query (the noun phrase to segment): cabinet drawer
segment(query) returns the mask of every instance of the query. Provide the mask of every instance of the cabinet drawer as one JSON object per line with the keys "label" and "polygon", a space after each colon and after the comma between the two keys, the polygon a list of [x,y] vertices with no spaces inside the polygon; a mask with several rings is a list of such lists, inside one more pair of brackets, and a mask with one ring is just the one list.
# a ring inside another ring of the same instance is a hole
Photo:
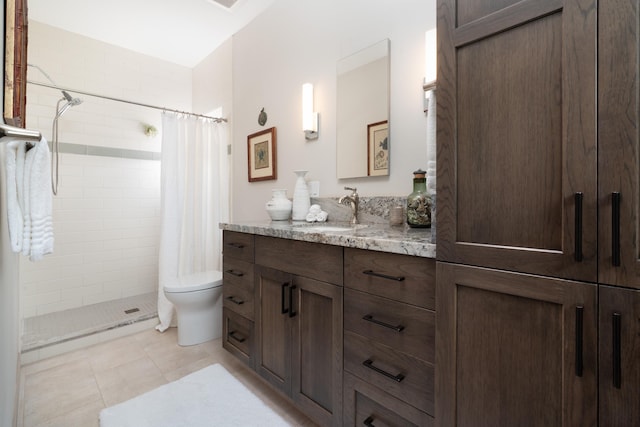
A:
{"label": "cabinet drawer", "polygon": [[435,363],[435,313],[432,311],[383,298],[350,289],[344,289],[344,324],[346,329],[428,362]]}
{"label": "cabinet drawer", "polygon": [[254,295],[253,291],[249,291],[244,288],[225,284],[223,288],[223,306],[226,308],[251,320],[254,320]]}
{"label": "cabinet drawer", "polygon": [[223,308],[223,348],[235,355],[240,360],[249,366],[253,368],[254,362],[253,350],[254,330],[254,323],[248,319],[241,316],[226,308]]}
{"label": "cabinet drawer", "polygon": [[252,263],[225,256],[223,260],[223,281],[225,285],[232,285],[236,287],[240,287],[252,292],[254,288],[254,268]]}
{"label": "cabinet drawer", "polygon": [[344,373],[344,393],[345,401],[343,425],[347,427],[360,427],[364,425],[385,426],[421,427],[432,427],[434,423],[434,418],[393,397],[381,390],[348,373]]}
{"label": "cabinet drawer", "polygon": [[434,310],[435,306],[435,260],[426,258],[349,248],[345,248],[344,258],[345,268],[344,286],[377,295]]}
{"label": "cabinet drawer", "polygon": [[256,236],[256,248],[255,263],[264,266],[301,276],[307,277],[341,286],[343,282],[343,248],[338,246],[262,236]]}
{"label": "cabinet drawer", "polygon": [[223,231],[223,254],[225,258],[231,257],[249,262],[253,262],[254,258],[254,240],[255,236],[251,234],[228,231]]}
{"label": "cabinet drawer", "polygon": [[344,362],[345,370],[386,391],[393,396],[412,405],[430,414],[434,413],[434,366],[404,353],[396,351],[392,348],[367,339],[351,332],[345,330],[344,339]]}

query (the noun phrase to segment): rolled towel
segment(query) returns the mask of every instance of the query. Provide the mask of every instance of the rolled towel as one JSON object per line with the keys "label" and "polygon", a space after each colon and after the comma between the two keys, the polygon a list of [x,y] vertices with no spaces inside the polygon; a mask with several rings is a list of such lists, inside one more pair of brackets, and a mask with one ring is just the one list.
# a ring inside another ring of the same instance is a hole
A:
{"label": "rolled towel", "polygon": [[324,222],[326,221],[328,217],[328,213],[324,211],[319,212],[321,213],[316,214],[316,220],[319,222]]}
{"label": "rolled towel", "polygon": [[309,213],[316,214],[320,213],[322,210],[320,206],[321,205],[316,204],[312,204],[309,209]]}
{"label": "rolled towel", "polygon": [[309,222],[315,222],[316,220],[316,215],[312,213],[308,213],[306,216],[306,221]]}

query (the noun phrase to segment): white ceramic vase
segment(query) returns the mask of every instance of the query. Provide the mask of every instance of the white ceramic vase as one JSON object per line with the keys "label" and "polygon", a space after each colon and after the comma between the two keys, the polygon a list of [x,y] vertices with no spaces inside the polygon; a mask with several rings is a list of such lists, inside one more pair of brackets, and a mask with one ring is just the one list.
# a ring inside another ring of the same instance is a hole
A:
{"label": "white ceramic vase", "polygon": [[288,220],[292,210],[292,202],[287,198],[286,193],[287,189],[272,189],[272,199],[266,203],[266,209],[272,220]]}
{"label": "white ceramic vase", "polygon": [[309,190],[305,178],[305,176],[308,171],[304,170],[297,170],[293,172],[297,175],[297,178],[294,189],[292,213],[292,220],[297,221],[304,221],[309,211],[310,205],[310,199]]}

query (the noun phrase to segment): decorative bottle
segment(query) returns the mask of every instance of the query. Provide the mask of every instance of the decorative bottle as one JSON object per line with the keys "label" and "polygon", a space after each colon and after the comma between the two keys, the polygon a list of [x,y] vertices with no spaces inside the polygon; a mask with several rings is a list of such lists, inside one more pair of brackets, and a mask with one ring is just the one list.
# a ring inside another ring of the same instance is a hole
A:
{"label": "decorative bottle", "polygon": [[272,199],[266,203],[266,209],[272,220],[288,220],[291,213],[292,207],[292,202],[287,198],[286,193],[287,189],[272,189]]}
{"label": "decorative bottle", "polygon": [[426,188],[426,172],[420,169],[413,172],[414,176],[413,183],[413,191],[407,198],[407,223],[410,227],[417,228],[429,228],[431,225],[431,199]]}
{"label": "decorative bottle", "polygon": [[292,213],[292,220],[297,221],[304,221],[309,211],[310,205],[310,196],[307,184],[305,178],[305,176],[308,171],[304,170],[297,170],[293,172],[297,175],[297,177],[294,189]]}

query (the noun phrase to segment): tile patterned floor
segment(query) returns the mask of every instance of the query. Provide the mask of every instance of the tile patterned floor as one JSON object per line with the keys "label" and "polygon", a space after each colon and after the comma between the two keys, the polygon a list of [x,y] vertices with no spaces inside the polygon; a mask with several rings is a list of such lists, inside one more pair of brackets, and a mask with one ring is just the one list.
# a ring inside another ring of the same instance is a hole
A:
{"label": "tile patterned floor", "polygon": [[24,333],[22,338],[23,352],[31,351],[88,335],[150,319],[157,315],[157,293],[154,292],[130,297],[37,316],[24,319]]}
{"label": "tile patterned floor", "polygon": [[303,427],[311,427],[316,425],[297,410],[285,399],[268,387],[265,382],[222,348],[220,339],[189,347],[177,346],[177,329],[172,328],[162,334],[152,329],[23,366],[21,374],[20,412],[18,422],[18,427],[99,427],[98,416],[101,409],[129,399],[215,363],[219,363],[255,393],[262,400],[293,425]]}

